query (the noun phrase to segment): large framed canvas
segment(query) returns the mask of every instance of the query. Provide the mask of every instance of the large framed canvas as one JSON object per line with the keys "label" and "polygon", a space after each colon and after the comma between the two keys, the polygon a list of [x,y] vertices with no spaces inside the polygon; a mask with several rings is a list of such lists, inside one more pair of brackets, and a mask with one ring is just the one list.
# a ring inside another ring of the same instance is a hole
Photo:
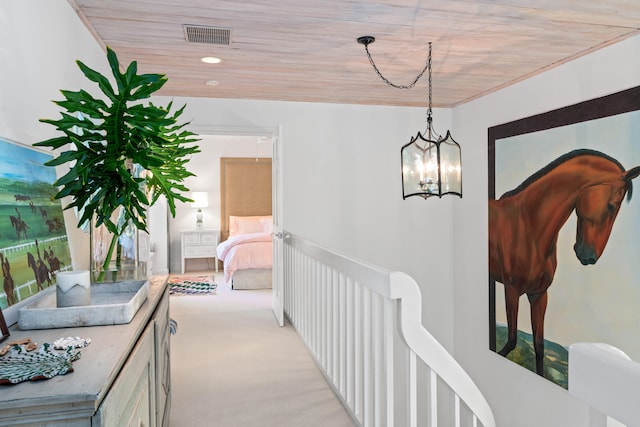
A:
{"label": "large framed canvas", "polygon": [[[57,193],[57,189],[53,184],[56,179],[56,170],[43,164],[53,157],[46,153],[0,138],[0,219],[0,263],[2,267],[2,289],[0,289],[0,308],[5,309],[19,305],[29,298],[55,284],[55,275],[58,271],[71,269],[71,259],[61,202],[52,198]],[[7,314],[7,323],[13,323]]]}
{"label": "large framed canvas", "polygon": [[640,193],[640,179],[635,179],[640,173],[640,86],[628,90],[549,112],[493,127],[488,130],[489,216],[489,348],[566,389],[568,385],[568,346],[578,342],[604,342],[618,347],[633,359],[640,360],[640,226]]}

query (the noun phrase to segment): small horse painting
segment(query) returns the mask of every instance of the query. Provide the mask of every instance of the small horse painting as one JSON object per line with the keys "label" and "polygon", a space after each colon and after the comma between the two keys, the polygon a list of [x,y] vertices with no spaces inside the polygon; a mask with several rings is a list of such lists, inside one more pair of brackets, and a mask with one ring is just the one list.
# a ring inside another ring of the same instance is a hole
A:
{"label": "small horse painting", "polygon": [[[0,138],[0,268],[0,307],[8,319],[13,319],[19,309],[17,305],[55,282],[54,276],[58,270],[71,270],[71,257],[61,201],[55,197],[59,190],[58,186],[54,184],[56,180],[56,168],[44,165],[53,159],[52,154],[33,149],[30,144],[24,145]],[[38,241],[42,247],[38,250]]]}
{"label": "small horse painting", "polygon": [[46,286],[51,286],[51,276],[48,268],[41,259],[36,260],[32,253],[28,252],[27,255],[27,264],[33,271],[37,286],[37,290],[43,290],[43,284],[45,281],[49,284]]}
{"label": "small horse painting", "polygon": [[574,253],[582,265],[595,264],[604,251],[623,200],[630,200],[632,195],[632,180],[640,175],[640,165],[627,171],[618,161],[598,151],[582,149],[567,153],[532,175],[516,188],[506,193],[497,200],[489,200],[489,273],[492,279],[504,285],[508,337],[506,344],[498,353],[506,357],[516,346],[519,297],[526,294],[530,305],[531,319],[537,374],[543,375],[544,345],[544,321],[548,298],[547,291],[553,281],[557,265],[556,247],[560,230],[574,211],[577,217],[577,227]]}
{"label": "small horse painting", "polygon": [[12,276],[11,275],[11,267],[8,259],[4,257],[3,253],[0,253],[0,265],[2,270],[3,278],[3,285],[8,305],[14,304],[17,302],[15,294],[15,284]]}

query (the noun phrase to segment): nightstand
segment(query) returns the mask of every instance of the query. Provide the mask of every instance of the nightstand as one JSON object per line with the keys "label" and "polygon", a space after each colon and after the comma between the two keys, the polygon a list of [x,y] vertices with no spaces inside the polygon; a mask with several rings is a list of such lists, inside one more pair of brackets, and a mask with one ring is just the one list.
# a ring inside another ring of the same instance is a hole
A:
{"label": "nightstand", "polygon": [[218,272],[218,262],[216,250],[219,239],[219,230],[211,229],[200,229],[196,230],[181,230],[181,242],[182,274],[185,272],[185,260],[189,258],[213,258],[215,263],[215,271]]}

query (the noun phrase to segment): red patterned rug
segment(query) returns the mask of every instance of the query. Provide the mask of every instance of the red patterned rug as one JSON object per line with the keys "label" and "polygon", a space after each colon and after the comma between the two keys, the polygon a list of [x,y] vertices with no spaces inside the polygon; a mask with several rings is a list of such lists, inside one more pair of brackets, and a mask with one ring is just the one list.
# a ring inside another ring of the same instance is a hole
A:
{"label": "red patterned rug", "polygon": [[170,295],[211,295],[216,293],[217,285],[213,280],[213,276],[175,276],[170,278],[168,282]]}

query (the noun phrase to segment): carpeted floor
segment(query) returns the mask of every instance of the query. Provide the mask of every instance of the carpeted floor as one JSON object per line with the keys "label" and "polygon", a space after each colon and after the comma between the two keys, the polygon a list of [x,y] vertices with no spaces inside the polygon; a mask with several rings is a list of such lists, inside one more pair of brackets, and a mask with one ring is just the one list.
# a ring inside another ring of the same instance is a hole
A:
{"label": "carpeted floor", "polygon": [[271,309],[271,290],[229,290],[225,283],[219,283],[217,295],[207,296],[171,298],[171,317],[178,322],[178,333],[171,337],[171,390],[172,398],[170,427],[283,427],[349,427],[355,425],[319,371],[305,346],[291,326],[278,327]]}

